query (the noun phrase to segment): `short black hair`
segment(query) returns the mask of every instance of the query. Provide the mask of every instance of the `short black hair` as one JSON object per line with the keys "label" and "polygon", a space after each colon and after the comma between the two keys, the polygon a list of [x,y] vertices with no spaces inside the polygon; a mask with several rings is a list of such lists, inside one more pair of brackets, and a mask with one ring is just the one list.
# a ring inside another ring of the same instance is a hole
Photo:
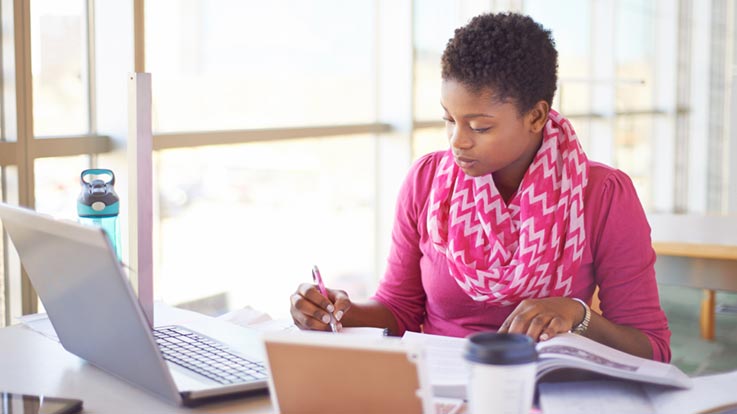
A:
{"label": "short black hair", "polygon": [[536,101],[545,100],[550,106],[556,89],[557,77],[557,53],[551,33],[528,16],[515,13],[490,13],[476,16],[466,25],[456,30],[454,36],[450,39],[442,56],[442,80],[455,80],[478,93],[490,89],[496,94],[494,98],[503,101],[512,100],[521,115],[532,109]]}

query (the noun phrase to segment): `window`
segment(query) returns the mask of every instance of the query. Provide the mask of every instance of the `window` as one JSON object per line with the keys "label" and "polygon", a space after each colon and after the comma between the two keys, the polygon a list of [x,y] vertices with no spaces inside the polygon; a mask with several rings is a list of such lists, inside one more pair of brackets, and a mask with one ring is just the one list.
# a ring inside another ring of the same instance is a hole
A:
{"label": "window", "polygon": [[64,135],[76,135],[88,133],[87,56],[86,14],[85,1],[32,0],[31,5],[31,28],[34,117],[35,136]]}
{"label": "window", "polygon": [[255,7],[254,3],[235,0],[213,2],[201,0],[183,2],[176,0],[146,2],[147,46],[147,71],[152,73],[154,104],[154,130],[160,132],[215,130],[357,123],[372,122],[374,117],[373,59],[373,2],[365,0],[346,2],[338,0],[282,1],[261,2]]}
{"label": "window", "polygon": [[[411,9],[369,0],[279,0],[270,2],[145,0],[146,70],[152,73],[154,142],[168,142],[154,156],[156,207],[159,215],[155,235],[156,295],[174,305],[222,297],[215,312],[248,304],[279,316],[288,310],[288,296],[300,282],[310,281],[309,267],[320,264],[328,284],[350,290],[354,299],[372,294],[385,247],[379,239],[394,211],[394,177],[406,171],[407,149],[412,147],[412,157],[448,147],[439,105],[440,57],[455,28],[477,14],[515,4],[553,32],[560,56],[558,93],[553,105],[570,118],[589,157],[627,171],[649,211],[723,211],[730,183],[729,114],[734,112],[733,45],[734,11],[718,1],[707,9],[695,2],[687,9],[644,0],[609,2],[579,0],[506,2],[429,0],[413,2]],[[130,4],[79,0],[2,2],[3,88],[0,172],[3,202],[30,205],[43,212],[73,218],[80,170],[94,166],[114,169],[122,202],[126,204],[126,93],[123,79],[133,67],[133,26]],[[15,252],[3,242],[0,320],[9,321],[21,313],[21,288],[25,292]],[[376,31],[412,35],[413,41],[410,72],[387,78],[384,69],[394,64]],[[392,100],[376,93],[393,88],[405,96],[412,90],[412,107],[402,98]],[[388,112],[401,113],[396,130],[376,120]],[[210,146],[214,131],[223,131],[228,145]],[[117,144],[113,147],[97,144],[98,132]],[[15,47],[30,48],[25,52],[15,63]],[[346,127],[336,135],[328,129],[313,126]],[[197,138],[172,144],[177,136]],[[29,115],[34,121],[32,128],[22,123]],[[414,123],[405,118],[411,109]]]}
{"label": "window", "polygon": [[80,173],[89,166],[89,157],[85,155],[81,156],[45,158],[35,160],[35,175],[37,179],[35,188],[36,210],[42,212],[56,216],[72,219],[77,217],[76,205],[78,196],[81,190],[80,181]]}
{"label": "window", "polygon": [[249,305],[275,316],[287,316],[289,295],[303,282],[311,282],[310,268],[318,264],[329,287],[347,289],[356,300],[373,293],[374,187],[373,136],[347,136],[170,150],[162,151],[157,158],[160,228],[158,278],[156,288],[164,301],[173,304],[196,301],[205,298],[222,298],[210,303],[208,311],[216,313]]}

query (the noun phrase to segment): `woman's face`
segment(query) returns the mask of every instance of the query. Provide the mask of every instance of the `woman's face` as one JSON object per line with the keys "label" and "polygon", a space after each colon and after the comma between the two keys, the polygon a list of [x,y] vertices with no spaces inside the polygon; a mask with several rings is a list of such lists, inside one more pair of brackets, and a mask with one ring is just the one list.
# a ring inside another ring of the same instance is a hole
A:
{"label": "woman's face", "polygon": [[520,181],[541,144],[543,123],[536,118],[540,116],[547,117],[547,110],[544,114],[536,107],[526,114],[521,116],[513,102],[501,102],[495,98],[492,89],[475,93],[459,82],[451,79],[443,81],[441,91],[441,103],[445,112],[446,129],[456,164],[469,176],[480,176],[493,173],[503,174],[508,171],[512,177],[519,176]]}

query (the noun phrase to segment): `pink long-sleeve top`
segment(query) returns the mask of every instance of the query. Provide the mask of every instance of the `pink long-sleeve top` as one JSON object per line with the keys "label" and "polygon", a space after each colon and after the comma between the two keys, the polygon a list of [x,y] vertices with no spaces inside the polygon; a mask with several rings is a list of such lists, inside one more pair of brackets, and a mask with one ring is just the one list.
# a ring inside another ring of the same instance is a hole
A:
{"label": "pink long-sleeve top", "polygon": [[[584,218],[587,241],[580,269],[572,284],[572,297],[580,298],[590,303],[596,286],[600,288],[598,295],[603,316],[613,323],[634,327],[646,334],[652,346],[654,360],[670,362],[670,332],[665,314],[660,306],[654,268],[656,256],[651,244],[649,224],[631,181],[625,172],[591,161],[584,202]],[[463,292],[449,272],[445,257],[432,246],[427,229],[428,200],[432,182],[443,152],[436,152],[424,156],[413,164],[402,186],[398,197],[387,270],[373,298],[387,307],[394,315],[399,325],[400,335],[406,330],[460,337],[482,330],[496,330],[516,306],[502,306],[475,301]]]}

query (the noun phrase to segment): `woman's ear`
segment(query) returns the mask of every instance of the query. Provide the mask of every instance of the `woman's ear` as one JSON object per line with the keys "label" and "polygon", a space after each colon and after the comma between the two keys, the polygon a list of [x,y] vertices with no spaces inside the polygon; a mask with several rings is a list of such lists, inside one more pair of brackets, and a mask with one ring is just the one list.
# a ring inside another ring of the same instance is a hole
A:
{"label": "woman's ear", "polygon": [[546,101],[542,100],[537,102],[527,114],[527,119],[529,123],[531,132],[536,134],[541,132],[543,130],[544,126],[547,121],[550,108],[549,104]]}

